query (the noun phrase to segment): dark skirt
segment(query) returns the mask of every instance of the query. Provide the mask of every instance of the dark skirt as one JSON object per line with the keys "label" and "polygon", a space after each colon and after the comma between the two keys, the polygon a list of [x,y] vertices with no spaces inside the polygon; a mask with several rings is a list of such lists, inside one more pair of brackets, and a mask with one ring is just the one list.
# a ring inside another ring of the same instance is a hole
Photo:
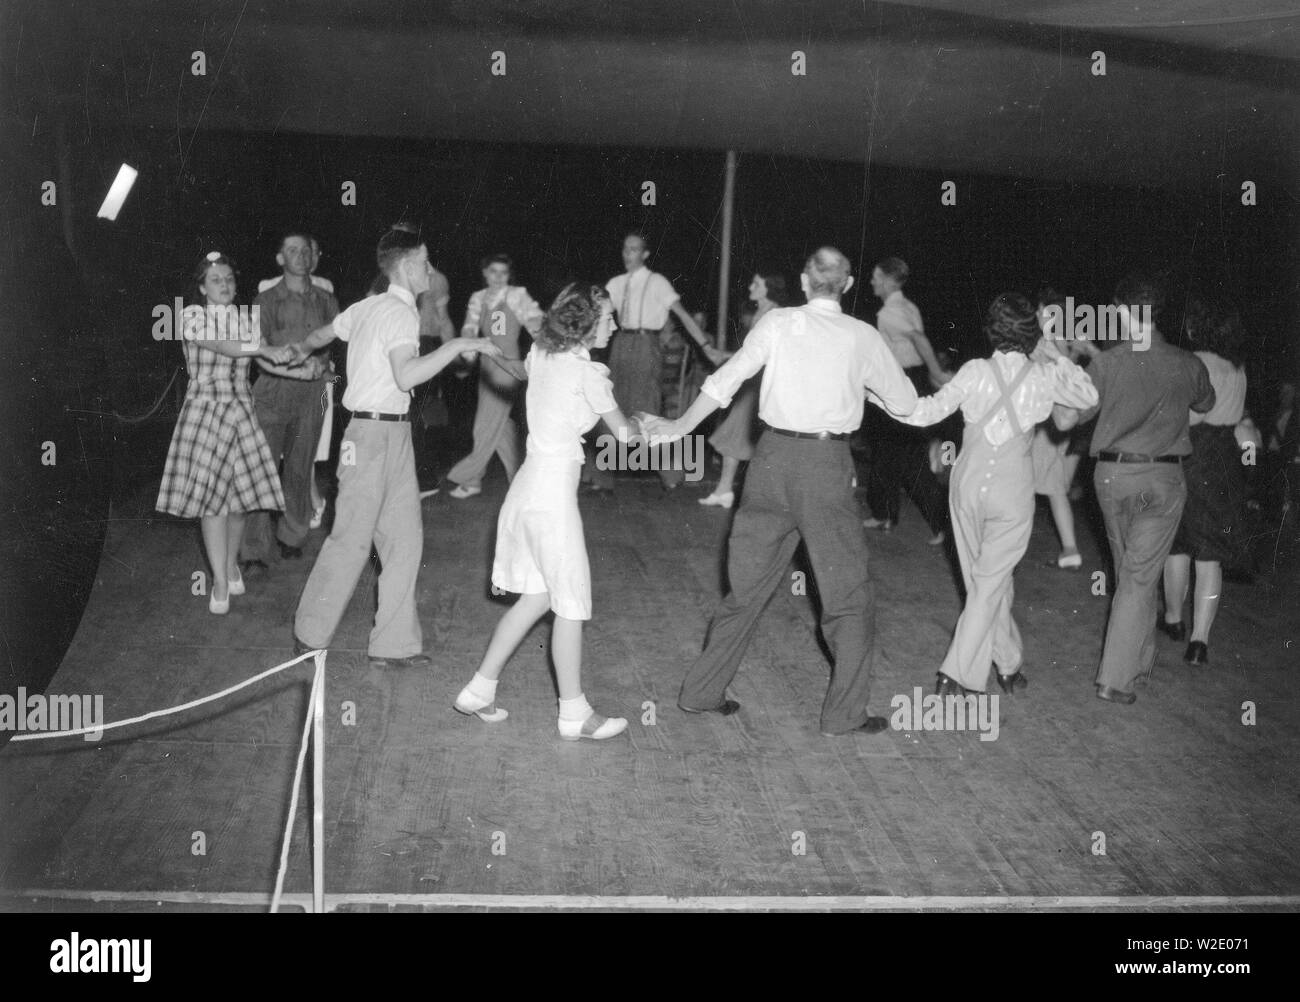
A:
{"label": "dark skirt", "polygon": [[1232,426],[1212,426],[1201,424],[1190,427],[1193,454],[1184,461],[1183,468],[1187,486],[1187,500],[1171,553],[1189,555],[1196,560],[1235,564],[1245,544],[1244,533],[1245,478],[1241,452]]}

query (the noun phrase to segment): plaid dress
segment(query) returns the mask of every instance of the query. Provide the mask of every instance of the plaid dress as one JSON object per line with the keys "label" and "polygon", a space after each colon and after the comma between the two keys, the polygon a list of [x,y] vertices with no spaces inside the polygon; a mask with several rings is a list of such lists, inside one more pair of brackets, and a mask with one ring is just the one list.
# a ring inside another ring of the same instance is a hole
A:
{"label": "plaid dress", "polygon": [[[183,518],[220,515],[265,509],[284,510],[285,504],[275,460],[257,421],[248,376],[252,355],[232,358],[201,347],[188,337],[182,342],[189,379],[186,396],[172,437],[156,505],[158,511]],[[185,332],[190,335],[204,314],[197,308],[186,309]]]}

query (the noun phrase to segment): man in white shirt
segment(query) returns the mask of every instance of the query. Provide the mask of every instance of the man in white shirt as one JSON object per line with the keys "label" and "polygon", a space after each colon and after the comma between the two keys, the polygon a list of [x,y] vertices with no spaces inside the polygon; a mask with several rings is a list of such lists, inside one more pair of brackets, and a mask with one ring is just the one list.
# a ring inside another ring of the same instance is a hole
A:
{"label": "man in white shirt", "polygon": [[301,597],[295,621],[295,652],[328,647],[374,546],[383,564],[378,583],[378,607],[367,647],[372,667],[425,667],[432,662],[422,651],[422,632],[416,612],[415,592],[424,541],[409,415],[410,390],[436,375],[459,355],[469,352],[499,355],[501,350],[485,340],[454,340],[427,355],[419,356],[419,317],[415,297],[430,290],[438,274],[430,265],[426,247],[413,227],[391,228],[378,243],[377,263],[390,282],[386,292],[359,301],[294,346],[296,360],[302,360],[337,337],[348,342],[348,385],[342,403],[353,414],[340,447],[339,488],[333,530],[323,545]]}
{"label": "man in white shirt", "polygon": [[[943,544],[947,523],[947,505],[943,489],[930,466],[927,435],[893,421],[869,419],[872,456],[866,487],[868,505],[872,516],[863,523],[866,527],[890,532],[900,517],[900,488],[906,491],[929,524],[932,545]],[[920,310],[900,291],[909,274],[908,265],[897,257],[882,259],[872,271],[872,290],[883,301],[875,325],[919,395],[926,395],[951,378],[941,368],[924,330]]]}
{"label": "man in white shirt", "polygon": [[[624,413],[642,412],[656,414],[662,410],[663,337],[671,316],[675,317],[698,347],[715,363],[724,356],[709,344],[707,337],[681,303],[679,295],[667,278],[645,266],[650,255],[644,235],[634,232],[625,237],[622,250],[625,273],[610,279],[605,285],[616,312],[619,329],[612,342],[609,363],[615,398]],[[684,470],[672,468],[666,453],[656,465],[665,489],[670,490],[680,486],[684,478]],[[590,482],[595,491],[612,491],[613,471],[600,469],[598,463],[591,463]]]}
{"label": "man in white shirt", "polygon": [[765,605],[784,580],[800,537],[804,540],[822,599],[822,628],[835,660],[821,715],[822,734],[879,733],[888,722],[867,712],[875,651],[874,592],[853,489],[854,469],[847,438],[861,424],[865,395],[893,415],[908,415],[917,404],[916,391],[874,327],[843,314],[839,300],[853,283],[849,261],[836,249],[824,246],[809,258],[800,281],[808,301],[805,306],[773,309],[757,323],[733,358],[705,381],[700,396],[676,422],[654,417],[643,423],[647,434],[673,441],[689,433],[711,412],[728,404],[743,382],[761,369],[759,414],[766,426],[749,467],[745,492],[730,534],[728,572],[731,589],[713,618],[704,652],[686,675],[678,706],[688,712],[734,713],[739,707],[724,691],[738,669]]}

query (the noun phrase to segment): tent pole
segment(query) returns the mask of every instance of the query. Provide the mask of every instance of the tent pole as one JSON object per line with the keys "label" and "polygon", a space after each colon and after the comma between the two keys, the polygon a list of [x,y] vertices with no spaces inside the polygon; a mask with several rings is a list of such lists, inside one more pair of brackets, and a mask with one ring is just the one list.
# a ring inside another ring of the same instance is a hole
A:
{"label": "tent pole", "polygon": [[716,346],[720,349],[726,350],[729,283],[735,181],[737,158],[734,150],[727,150],[722,216],[719,298],[717,323]]}

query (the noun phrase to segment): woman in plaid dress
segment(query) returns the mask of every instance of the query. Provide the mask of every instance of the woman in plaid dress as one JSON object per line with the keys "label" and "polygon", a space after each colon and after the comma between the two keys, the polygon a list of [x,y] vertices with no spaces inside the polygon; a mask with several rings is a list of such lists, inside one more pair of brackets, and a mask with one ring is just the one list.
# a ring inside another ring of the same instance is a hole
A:
{"label": "woman in plaid dress", "polygon": [[236,286],[233,262],[215,251],[200,261],[194,276],[206,305],[186,307],[181,328],[189,384],[169,449],[156,506],[158,511],[183,518],[200,518],[204,544],[213,572],[208,608],[215,614],[228,613],[230,596],[246,591],[236,561],[247,511],[262,509],[283,510],[284,500],[274,459],[256,419],[248,376],[251,360],[258,355],[279,366],[289,360],[290,349],[262,345],[255,320],[232,312]]}

